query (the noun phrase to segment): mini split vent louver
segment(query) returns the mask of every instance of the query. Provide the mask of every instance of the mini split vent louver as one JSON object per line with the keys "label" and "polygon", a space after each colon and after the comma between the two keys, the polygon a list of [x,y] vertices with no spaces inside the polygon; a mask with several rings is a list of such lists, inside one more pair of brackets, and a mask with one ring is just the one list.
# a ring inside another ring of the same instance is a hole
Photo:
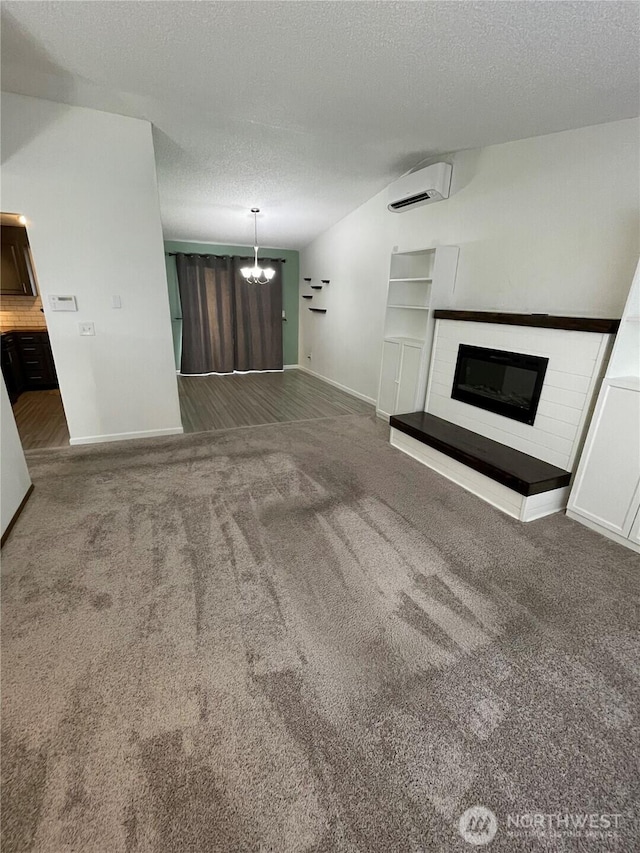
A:
{"label": "mini split vent louver", "polygon": [[389,196],[388,209],[393,212],[402,212],[419,206],[448,198],[450,189],[452,168],[450,164],[444,163],[437,163],[401,178],[389,187]]}

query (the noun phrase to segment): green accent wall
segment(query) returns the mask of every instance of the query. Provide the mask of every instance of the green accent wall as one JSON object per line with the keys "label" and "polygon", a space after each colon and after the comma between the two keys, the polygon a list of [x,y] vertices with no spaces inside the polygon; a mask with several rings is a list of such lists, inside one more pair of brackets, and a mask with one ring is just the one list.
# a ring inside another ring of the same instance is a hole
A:
{"label": "green accent wall", "polygon": [[[283,265],[283,303],[286,319],[283,323],[283,360],[285,365],[298,363],[298,319],[299,297],[299,251],[292,250],[265,248],[260,247],[259,259],[282,258],[287,262]],[[165,255],[166,262],[175,356],[177,369],[179,369],[181,354],[181,334],[182,330],[181,313],[175,258]],[[205,253],[225,255],[253,256],[253,247],[173,241],[164,241],[165,252]]]}

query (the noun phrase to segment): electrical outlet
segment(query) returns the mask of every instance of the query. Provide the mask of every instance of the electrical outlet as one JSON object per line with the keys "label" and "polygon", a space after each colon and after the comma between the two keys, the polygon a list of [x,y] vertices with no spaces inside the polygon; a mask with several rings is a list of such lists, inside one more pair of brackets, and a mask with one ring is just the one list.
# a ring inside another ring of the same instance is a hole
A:
{"label": "electrical outlet", "polygon": [[82,336],[95,336],[95,328],[93,322],[87,322],[85,323],[79,323],[79,334]]}

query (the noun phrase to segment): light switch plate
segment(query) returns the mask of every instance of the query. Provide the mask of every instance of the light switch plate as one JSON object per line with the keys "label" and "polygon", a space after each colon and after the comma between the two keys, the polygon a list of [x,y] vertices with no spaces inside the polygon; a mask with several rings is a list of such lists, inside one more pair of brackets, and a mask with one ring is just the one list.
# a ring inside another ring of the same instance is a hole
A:
{"label": "light switch plate", "polygon": [[112,303],[111,307],[114,309],[119,309],[122,307],[121,304],[121,297],[118,295],[112,295],[111,301]]}
{"label": "light switch plate", "polygon": [[90,322],[83,323],[79,323],[80,336],[95,336],[95,330],[94,323]]}

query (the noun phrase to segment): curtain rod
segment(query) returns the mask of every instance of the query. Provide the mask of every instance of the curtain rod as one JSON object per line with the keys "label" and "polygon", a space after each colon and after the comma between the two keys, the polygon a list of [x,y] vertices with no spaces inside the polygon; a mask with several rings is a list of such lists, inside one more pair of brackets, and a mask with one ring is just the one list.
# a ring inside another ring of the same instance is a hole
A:
{"label": "curtain rod", "polygon": [[[238,258],[242,260],[253,260],[253,256],[220,255],[209,253],[197,253],[175,252],[165,252],[165,256],[175,256],[179,254],[183,254],[188,257],[211,257],[219,259]],[[283,258],[277,258],[266,256],[260,259],[266,260],[279,261],[286,264],[287,260]]]}

